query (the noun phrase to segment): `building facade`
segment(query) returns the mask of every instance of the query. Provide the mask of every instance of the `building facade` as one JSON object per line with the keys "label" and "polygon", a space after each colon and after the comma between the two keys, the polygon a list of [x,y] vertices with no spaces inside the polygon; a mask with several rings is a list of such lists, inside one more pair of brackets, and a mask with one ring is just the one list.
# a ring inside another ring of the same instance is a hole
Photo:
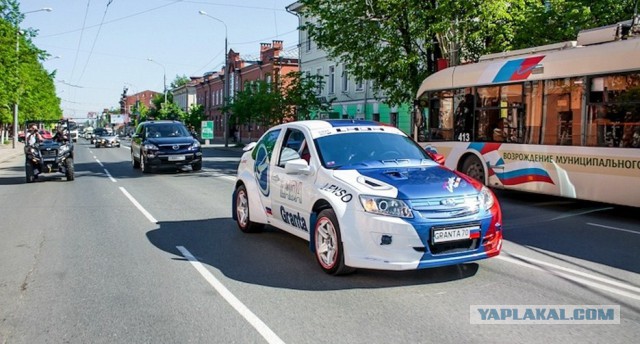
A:
{"label": "building facade", "polygon": [[[225,116],[223,112],[225,94],[224,89],[228,86],[229,99],[233,99],[236,94],[241,91],[252,81],[262,80],[268,83],[279,82],[283,76],[293,71],[298,71],[298,56],[297,51],[291,52],[284,52],[283,42],[279,40],[274,40],[270,43],[260,43],[260,57],[256,60],[243,59],[240,54],[231,49],[227,52],[226,67],[218,71],[206,73],[195,85],[196,102],[203,106],[205,115],[207,119],[214,122],[214,137],[219,138],[225,137],[225,127],[227,131],[227,137],[233,141],[235,134],[244,141],[257,139],[266,129],[255,123],[240,125],[230,122],[225,126]],[[225,85],[225,73],[231,77]]]}
{"label": "building facade", "polygon": [[[407,133],[411,134],[411,104],[404,104],[400,106],[391,106],[385,102],[386,98],[384,94],[375,94],[372,82],[367,80],[357,80],[347,72],[347,65],[329,59],[326,52],[319,48],[304,30],[299,30],[299,52],[300,70],[310,75],[318,75],[323,77],[324,87],[316,93],[322,99],[331,103],[331,111],[317,114],[317,118],[329,118],[362,119],[377,121],[395,126]],[[303,16],[301,12],[303,6],[299,1],[287,6],[287,11],[299,17],[299,27],[314,19]]]}
{"label": "building facade", "polygon": [[192,105],[197,104],[196,97],[196,86],[200,81],[202,77],[191,77],[191,80],[186,84],[182,86],[174,88],[170,91],[173,96],[173,102],[181,109],[186,112],[188,112]]}
{"label": "building facade", "polygon": [[152,101],[156,95],[161,95],[163,94],[158,92],[147,90],[128,96],[124,97],[124,107],[125,123],[130,123],[135,116],[140,114],[133,113],[136,107],[136,105],[140,104],[144,105],[148,109],[155,107]]}

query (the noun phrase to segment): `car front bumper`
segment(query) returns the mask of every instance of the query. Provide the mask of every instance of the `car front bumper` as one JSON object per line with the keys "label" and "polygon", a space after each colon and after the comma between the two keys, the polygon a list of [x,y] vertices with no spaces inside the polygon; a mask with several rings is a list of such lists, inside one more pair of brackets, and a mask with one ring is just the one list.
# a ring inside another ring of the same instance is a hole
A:
{"label": "car front bumper", "polygon": [[151,168],[156,169],[167,169],[174,168],[182,166],[191,165],[202,161],[202,152],[188,152],[190,153],[172,154],[163,154],[161,153],[153,155],[154,156],[147,155],[146,162]]}
{"label": "car front bumper", "polygon": [[[392,217],[376,215],[359,211],[350,212],[351,216],[345,214],[340,222],[345,255],[345,264],[352,267],[386,270],[408,270],[428,268],[460,264],[488,258],[499,254],[502,246],[502,227],[500,209],[478,216],[436,221],[428,221],[416,219],[403,219]],[[469,227],[477,228],[470,238],[442,243],[433,243],[433,231],[442,228]]]}

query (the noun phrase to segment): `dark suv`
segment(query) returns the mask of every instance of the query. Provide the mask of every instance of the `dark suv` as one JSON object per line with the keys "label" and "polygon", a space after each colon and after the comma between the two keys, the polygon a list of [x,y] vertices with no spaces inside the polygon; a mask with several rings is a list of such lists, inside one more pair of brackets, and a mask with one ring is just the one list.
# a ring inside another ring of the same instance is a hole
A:
{"label": "dark suv", "polygon": [[169,168],[176,169],[182,166],[190,165],[194,171],[202,169],[202,156],[200,143],[195,139],[181,122],[177,121],[162,120],[160,121],[149,121],[140,123],[137,127],[131,141],[131,160],[134,168],[141,168],[143,172],[147,173],[153,170]]}

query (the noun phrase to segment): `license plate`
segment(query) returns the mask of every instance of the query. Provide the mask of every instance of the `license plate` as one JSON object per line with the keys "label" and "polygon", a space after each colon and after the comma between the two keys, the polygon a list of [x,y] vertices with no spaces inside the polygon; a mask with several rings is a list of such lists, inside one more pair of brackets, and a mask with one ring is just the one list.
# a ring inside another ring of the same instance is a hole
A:
{"label": "license plate", "polygon": [[470,238],[470,234],[472,230],[479,230],[479,227],[461,227],[463,228],[443,229],[438,229],[433,231],[433,240],[432,238],[434,244],[439,243],[452,241],[465,240]]}
{"label": "license plate", "polygon": [[170,161],[181,161],[185,160],[185,156],[183,155],[179,155],[181,156],[169,156],[168,159]]}

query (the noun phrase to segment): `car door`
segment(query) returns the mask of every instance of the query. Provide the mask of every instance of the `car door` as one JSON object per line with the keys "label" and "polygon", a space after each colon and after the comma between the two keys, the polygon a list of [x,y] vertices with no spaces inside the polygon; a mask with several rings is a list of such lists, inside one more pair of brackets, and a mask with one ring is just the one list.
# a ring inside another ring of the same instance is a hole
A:
{"label": "car door", "polygon": [[274,129],[264,134],[260,140],[256,144],[251,154],[254,163],[253,168],[253,174],[262,208],[260,211],[265,211],[270,222],[272,219],[272,214],[276,211],[272,211],[272,203],[271,199],[276,191],[271,184],[271,179],[272,167],[274,162],[273,155],[278,142],[279,137],[281,133],[282,129]]}
{"label": "car door", "polygon": [[144,134],[144,124],[139,124],[131,140],[131,148],[130,146],[132,156],[136,158],[134,159],[140,160],[140,157],[141,145],[144,138],[143,136]]}
{"label": "car door", "polygon": [[310,210],[312,206],[315,174],[311,166],[308,172],[298,173],[285,173],[285,164],[290,161],[303,159],[313,164],[314,157],[309,153],[308,144],[310,137],[306,136],[302,129],[294,128],[288,128],[283,135],[283,142],[276,157],[277,161],[273,164],[271,176],[273,192],[272,198],[273,215],[276,226],[304,239],[309,240],[310,222]]}

